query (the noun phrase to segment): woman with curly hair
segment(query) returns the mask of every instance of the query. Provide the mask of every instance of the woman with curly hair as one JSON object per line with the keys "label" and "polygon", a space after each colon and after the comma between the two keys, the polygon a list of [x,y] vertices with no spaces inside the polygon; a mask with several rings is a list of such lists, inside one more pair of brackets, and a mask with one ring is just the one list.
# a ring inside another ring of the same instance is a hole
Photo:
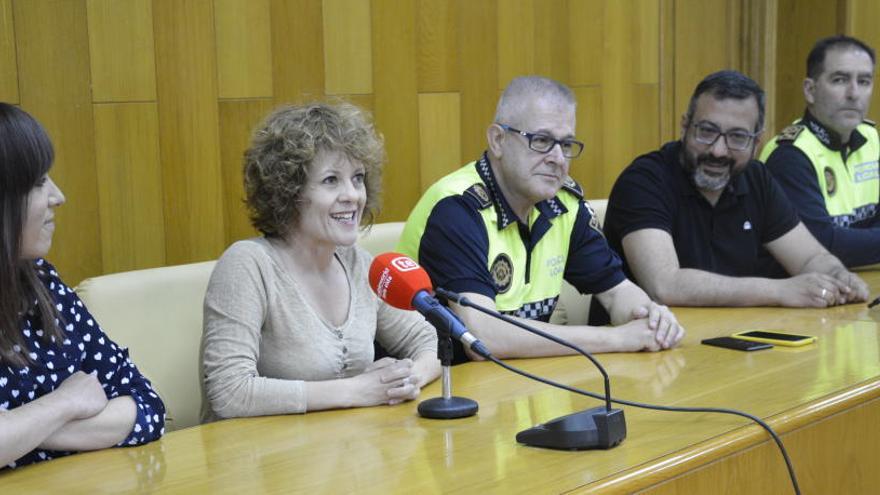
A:
{"label": "woman with curly hair", "polygon": [[43,127],[27,113],[7,103],[0,103],[0,467],[17,467],[82,451],[146,443],[159,438],[164,430],[165,409],[161,400],[130,360],[126,349],[118,346],[107,337],[74,292],[63,283],[53,266],[44,259],[50,248],[55,227],[54,210],[65,202],[65,196],[48,175],[54,156],[53,147]]}
{"label": "woman with curly hair", "polygon": [[[316,104],[276,109],[256,131],[243,160],[246,200],[252,223],[263,236],[234,243],[221,257],[211,277],[205,299],[202,347],[204,395],[202,417],[204,421],[233,417],[297,413],[325,409],[395,404],[418,397],[421,387],[437,378],[440,369],[436,356],[437,339],[434,329],[417,313],[397,310],[380,301],[367,285],[371,255],[356,246],[359,226],[371,224],[379,202],[384,146],[362,111],[349,104]],[[397,359],[387,357],[374,362],[374,338]]]}

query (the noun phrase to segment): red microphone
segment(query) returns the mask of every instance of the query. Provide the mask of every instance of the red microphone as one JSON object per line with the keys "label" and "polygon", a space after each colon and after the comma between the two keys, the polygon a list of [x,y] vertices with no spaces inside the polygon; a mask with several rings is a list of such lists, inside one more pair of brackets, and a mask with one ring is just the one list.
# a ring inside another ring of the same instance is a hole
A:
{"label": "red microphone", "polygon": [[412,302],[415,295],[421,291],[431,291],[432,285],[430,278],[426,271],[412,259],[402,254],[390,252],[378,255],[373,261],[369,271],[369,278],[370,284],[377,296],[388,304],[396,308],[406,310],[414,310]]}
{"label": "red microphone", "polygon": [[424,315],[427,321],[440,331],[448,333],[454,338],[461,341],[482,356],[487,357],[489,352],[446,307],[442,305],[431,295],[432,283],[426,271],[412,259],[405,255],[391,252],[378,255],[372,262],[369,272],[370,286],[379,298],[391,306],[405,310],[415,310]]}

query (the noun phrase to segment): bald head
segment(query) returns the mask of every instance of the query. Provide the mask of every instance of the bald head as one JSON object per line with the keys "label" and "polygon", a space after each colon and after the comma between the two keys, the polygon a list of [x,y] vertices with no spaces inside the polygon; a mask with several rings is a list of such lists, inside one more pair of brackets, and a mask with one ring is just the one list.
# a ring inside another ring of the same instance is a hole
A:
{"label": "bald head", "polygon": [[520,125],[524,113],[531,103],[542,99],[554,106],[575,107],[576,103],[574,95],[570,89],[562,83],[545,77],[535,76],[521,76],[513,79],[506,87],[499,100],[496,110],[494,122],[512,125]]}

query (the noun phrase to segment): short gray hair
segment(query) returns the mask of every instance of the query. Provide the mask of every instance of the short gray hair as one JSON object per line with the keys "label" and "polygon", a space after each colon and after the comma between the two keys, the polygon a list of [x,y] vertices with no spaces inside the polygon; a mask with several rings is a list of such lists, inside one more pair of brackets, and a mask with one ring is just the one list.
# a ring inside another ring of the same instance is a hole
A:
{"label": "short gray hair", "polygon": [[519,114],[525,102],[534,99],[545,98],[576,107],[576,100],[572,90],[562,83],[542,76],[521,76],[515,78],[507,85],[498,102],[494,119],[494,123],[509,123]]}

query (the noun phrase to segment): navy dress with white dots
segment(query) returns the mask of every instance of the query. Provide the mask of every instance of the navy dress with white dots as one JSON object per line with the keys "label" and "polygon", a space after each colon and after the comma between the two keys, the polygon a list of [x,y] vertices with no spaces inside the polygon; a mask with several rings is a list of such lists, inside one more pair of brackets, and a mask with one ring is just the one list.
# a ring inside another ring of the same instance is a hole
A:
{"label": "navy dress with white dots", "polygon": [[[52,265],[40,259],[35,261],[39,277],[51,295],[61,318],[63,341],[58,343],[53,336],[48,344],[43,340],[44,330],[42,320],[32,309],[24,315],[20,329],[29,349],[13,348],[17,352],[28,352],[32,365],[17,367],[0,364],[0,410],[10,410],[50,393],[74,372],[96,373],[108,399],[129,395],[136,404],[137,417],[131,432],[118,446],[140,445],[158,439],[164,432],[165,406],[148,381],[129,359],[128,350],[115,344],[106,336],[75,293],[62,282]],[[7,466],[16,467],[75,453],[66,451],[52,451],[35,449]]]}

